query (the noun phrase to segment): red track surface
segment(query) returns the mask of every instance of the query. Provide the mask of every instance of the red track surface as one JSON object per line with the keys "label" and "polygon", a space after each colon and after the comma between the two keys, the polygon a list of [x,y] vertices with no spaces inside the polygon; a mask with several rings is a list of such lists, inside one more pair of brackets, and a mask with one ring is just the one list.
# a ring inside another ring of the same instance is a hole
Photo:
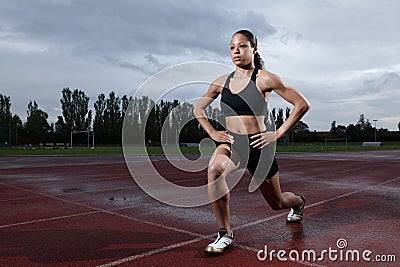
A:
{"label": "red track surface", "polygon": [[[234,189],[231,196],[231,221],[235,236],[236,246],[220,256],[210,257],[203,252],[204,247],[215,238],[216,224],[210,207],[178,208],[158,202],[145,194],[132,179],[122,157],[111,156],[93,157],[0,157],[0,266],[217,266],[367,266],[397,266],[400,259],[398,244],[400,229],[400,152],[314,153],[279,154],[277,158],[280,165],[282,190],[302,193],[308,198],[303,223],[285,224],[286,211],[273,211],[266,203],[259,192],[248,193],[247,188],[249,181],[248,173]],[[285,250],[287,254],[292,251],[314,250],[318,257],[323,250],[332,249],[343,252],[343,259],[331,260],[326,253],[322,261],[296,262],[282,262],[277,257],[263,261],[257,260],[257,252],[266,246],[268,250]],[[200,185],[205,183],[205,172],[187,175],[175,169],[166,161],[156,156],[155,166],[170,180],[183,185]],[[347,250],[358,250],[361,258],[363,250],[373,251],[369,258],[374,261],[376,255],[395,255],[396,262],[384,262],[346,261],[344,257]],[[345,239],[348,247],[339,250],[336,243],[338,239]],[[141,161],[144,157],[137,157],[137,162]]]}

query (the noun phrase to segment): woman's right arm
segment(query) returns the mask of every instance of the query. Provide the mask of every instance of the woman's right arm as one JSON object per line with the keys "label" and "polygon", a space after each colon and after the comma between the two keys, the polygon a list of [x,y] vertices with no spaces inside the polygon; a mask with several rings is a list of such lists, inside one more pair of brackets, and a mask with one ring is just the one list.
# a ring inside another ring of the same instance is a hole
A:
{"label": "woman's right arm", "polygon": [[225,131],[216,131],[213,127],[209,122],[207,117],[205,113],[205,109],[217,98],[220,93],[222,88],[220,84],[221,84],[220,78],[211,84],[208,90],[199,100],[195,105],[193,111],[194,115],[202,127],[213,140],[219,142],[226,142],[233,143],[233,137]]}

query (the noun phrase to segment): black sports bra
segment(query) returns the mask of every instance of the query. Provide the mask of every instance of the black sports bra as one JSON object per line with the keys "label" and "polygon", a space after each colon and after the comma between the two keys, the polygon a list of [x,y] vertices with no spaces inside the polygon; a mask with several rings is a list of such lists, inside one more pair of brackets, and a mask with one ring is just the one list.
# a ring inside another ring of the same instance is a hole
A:
{"label": "black sports bra", "polygon": [[221,110],[223,115],[227,117],[230,116],[251,115],[255,116],[260,115],[266,115],[268,110],[268,105],[263,95],[256,86],[256,76],[258,72],[258,68],[255,68],[252,74],[251,79],[245,88],[238,93],[234,93],[229,89],[229,85],[230,81],[234,74],[233,71],[227,78],[224,87],[221,94]]}

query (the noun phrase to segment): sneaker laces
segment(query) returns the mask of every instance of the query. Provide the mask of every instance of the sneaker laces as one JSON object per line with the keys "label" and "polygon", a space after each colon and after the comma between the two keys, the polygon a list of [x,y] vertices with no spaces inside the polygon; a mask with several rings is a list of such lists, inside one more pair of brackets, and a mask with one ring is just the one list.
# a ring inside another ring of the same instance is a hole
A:
{"label": "sneaker laces", "polygon": [[[233,232],[231,232],[231,235],[228,235],[228,233],[226,229],[222,228],[219,229],[218,235],[216,239],[213,243],[216,244],[221,241],[226,245],[229,245],[233,240]],[[225,239],[230,239],[229,241]],[[220,240],[223,239],[224,237],[224,240]]]}
{"label": "sneaker laces", "polygon": [[301,196],[300,196],[302,200],[302,204],[299,207],[295,208],[293,207],[290,212],[289,214],[292,215],[299,215],[299,212],[301,215],[301,213],[304,209],[305,203],[304,198]]}

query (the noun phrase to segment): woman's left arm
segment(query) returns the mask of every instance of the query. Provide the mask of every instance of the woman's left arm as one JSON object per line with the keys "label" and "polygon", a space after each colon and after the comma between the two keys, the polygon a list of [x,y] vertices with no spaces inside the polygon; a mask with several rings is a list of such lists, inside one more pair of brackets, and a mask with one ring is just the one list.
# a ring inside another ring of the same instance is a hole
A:
{"label": "woman's left arm", "polygon": [[262,75],[262,87],[268,90],[273,90],[283,98],[294,106],[293,110],[290,115],[282,125],[274,132],[265,132],[253,135],[251,138],[254,140],[250,145],[254,147],[262,148],[273,142],[281,138],[291,129],[296,125],[310,108],[310,104],[308,101],[299,91],[292,87],[286,85],[277,75],[270,73],[267,75]]}
{"label": "woman's left arm", "polygon": [[294,88],[290,86],[285,85],[283,81],[278,77],[273,77],[274,82],[272,83],[275,85],[272,89],[284,99],[293,105],[293,110],[290,115],[286,120],[276,131],[277,140],[282,137],[296,125],[311,107],[308,101],[299,91]]}

